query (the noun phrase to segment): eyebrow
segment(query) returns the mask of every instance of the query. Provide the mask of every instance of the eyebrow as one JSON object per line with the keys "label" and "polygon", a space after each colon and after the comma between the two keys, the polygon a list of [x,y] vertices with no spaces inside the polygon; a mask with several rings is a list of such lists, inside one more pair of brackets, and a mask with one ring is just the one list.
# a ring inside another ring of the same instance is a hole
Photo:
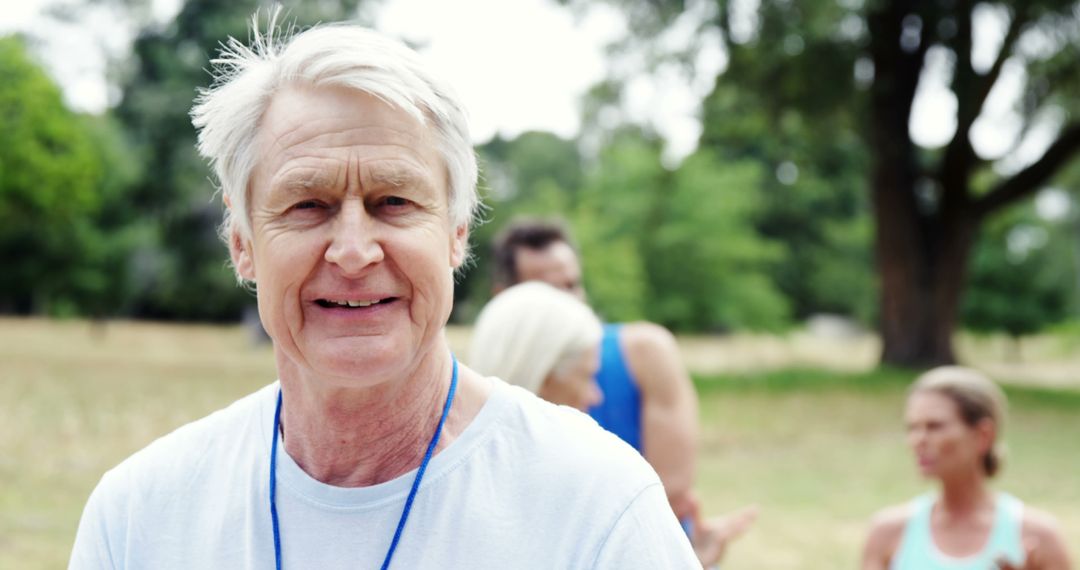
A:
{"label": "eyebrow", "polygon": [[272,189],[278,192],[282,192],[288,194],[301,194],[312,190],[329,188],[335,184],[334,177],[329,175],[324,172],[316,172],[308,171],[303,173],[291,174],[273,183]]}
{"label": "eyebrow", "polygon": [[432,181],[430,177],[414,168],[403,166],[382,165],[374,167],[365,174],[365,185],[373,189],[383,187],[399,187],[409,185],[417,185],[427,187],[432,187]]}
{"label": "eyebrow", "polygon": [[[374,168],[365,174],[365,186],[372,189],[382,187],[398,187],[412,184],[417,185],[430,186],[432,182],[430,178],[412,168],[404,167],[383,167]],[[337,180],[323,172],[291,175],[286,177],[274,184],[274,189],[290,194],[297,194],[319,189],[325,189],[337,185]]]}

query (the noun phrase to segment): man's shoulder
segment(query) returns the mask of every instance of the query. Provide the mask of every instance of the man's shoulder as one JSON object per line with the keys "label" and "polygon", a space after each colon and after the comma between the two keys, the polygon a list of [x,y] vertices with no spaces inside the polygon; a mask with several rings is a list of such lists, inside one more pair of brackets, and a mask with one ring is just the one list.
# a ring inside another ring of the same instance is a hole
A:
{"label": "man's shoulder", "polygon": [[505,386],[512,403],[512,413],[505,420],[505,425],[499,426],[503,436],[520,440],[539,463],[548,466],[553,473],[564,472],[567,477],[592,478],[600,480],[633,482],[632,485],[648,484],[658,480],[656,474],[639,453],[615,435],[599,426],[593,418],[571,407],[552,404],[518,387]]}
{"label": "man's shoulder", "polygon": [[152,486],[158,487],[172,480],[180,481],[193,479],[213,465],[216,459],[227,456],[238,457],[245,442],[250,443],[253,425],[262,416],[261,412],[267,398],[272,398],[271,392],[276,393],[275,385],[270,385],[202,418],[192,421],[157,439],[134,453],[108,472],[102,480],[102,485],[107,486],[111,482],[127,491],[134,491],[139,488],[141,483],[152,482]]}
{"label": "man's shoulder", "polygon": [[648,321],[639,321],[622,324],[619,328],[618,341],[628,370],[638,385],[645,391],[664,390],[676,375],[686,377],[686,372],[675,336],[663,326]]}
{"label": "man's shoulder", "polygon": [[[549,403],[520,388],[506,386],[510,401],[498,422],[490,426],[492,438],[484,453],[476,454],[473,469],[466,477],[470,481],[501,481],[499,506],[484,506],[497,509],[525,509],[535,528],[557,528],[571,536],[589,536],[601,543],[622,515],[652,489],[663,489],[659,477],[639,453],[619,438],[602,428],[590,417],[574,409]],[[645,507],[654,516],[671,515],[666,503],[659,510]],[[567,517],[566,505],[574,505],[575,512],[586,513],[585,517]],[[506,516],[518,516],[508,512]]]}
{"label": "man's shoulder", "polygon": [[675,336],[666,328],[655,323],[644,321],[623,323],[619,328],[619,343],[626,357],[632,364],[636,361],[642,361],[659,356],[678,356],[678,346]]}
{"label": "man's shoulder", "polygon": [[675,338],[673,334],[666,328],[659,324],[647,321],[634,321],[619,324],[619,333],[620,341],[635,347],[639,345],[674,344]]}

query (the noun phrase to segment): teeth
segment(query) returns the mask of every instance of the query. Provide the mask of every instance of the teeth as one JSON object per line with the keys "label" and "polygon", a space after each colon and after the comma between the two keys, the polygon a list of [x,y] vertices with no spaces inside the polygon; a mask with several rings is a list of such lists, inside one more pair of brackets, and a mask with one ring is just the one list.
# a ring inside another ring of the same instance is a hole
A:
{"label": "teeth", "polygon": [[339,306],[346,307],[367,307],[378,302],[375,300],[366,301],[354,300],[328,300],[329,303]]}

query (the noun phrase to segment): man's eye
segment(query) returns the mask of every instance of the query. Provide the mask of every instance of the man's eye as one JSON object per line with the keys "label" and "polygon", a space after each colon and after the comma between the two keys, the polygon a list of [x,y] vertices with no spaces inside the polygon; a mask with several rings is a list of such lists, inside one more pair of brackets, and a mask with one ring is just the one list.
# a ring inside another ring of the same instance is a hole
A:
{"label": "man's eye", "polygon": [[321,203],[315,200],[306,200],[297,203],[293,207],[293,209],[298,210],[302,210],[313,209],[322,207]]}
{"label": "man's eye", "polygon": [[388,196],[384,201],[385,205],[394,207],[399,206],[404,206],[409,203],[407,199],[401,197],[395,196]]}

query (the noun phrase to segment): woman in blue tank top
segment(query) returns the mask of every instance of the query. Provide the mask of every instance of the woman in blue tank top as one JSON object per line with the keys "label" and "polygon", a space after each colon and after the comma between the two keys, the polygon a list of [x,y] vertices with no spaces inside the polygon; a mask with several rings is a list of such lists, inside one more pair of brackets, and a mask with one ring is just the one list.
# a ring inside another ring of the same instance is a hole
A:
{"label": "woman in blue tank top", "polygon": [[922,476],[937,482],[938,490],[899,506],[888,508],[876,515],[864,550],[862,570],[1071,570],[1061,533],[1051,516],[1028,507],[1011,495],[991,490],[987,481],[1001,469],[1000,441],[1006,404],[1004,394],[994,383],[976,371],[959,367],[939,367],[919,377],[910,389],[905,412],[909,443]]}

